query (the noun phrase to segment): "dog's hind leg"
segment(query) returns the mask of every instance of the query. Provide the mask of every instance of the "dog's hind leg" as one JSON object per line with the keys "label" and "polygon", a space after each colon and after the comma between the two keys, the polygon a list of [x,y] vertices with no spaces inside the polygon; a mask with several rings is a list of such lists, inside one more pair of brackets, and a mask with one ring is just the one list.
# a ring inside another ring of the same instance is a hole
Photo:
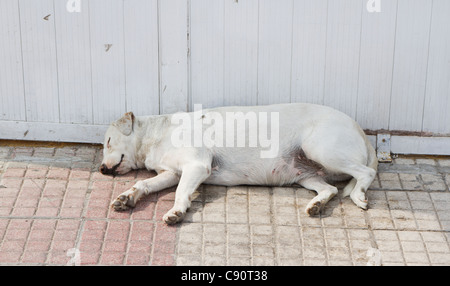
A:
{"label": "dog's hind leg", "polygon": [[335,187],[326,183],[322,177],[317,176],[315,177],[310,177],[297,182],[302,186],[308,189],[316,191],[318,195],[311,200],[308,204],[305,210],[306,213],[311,216],[318,215],[327,202],[333,198],[338,192],[338,189]]}
{"label": "dog's hind leg", "polygon": [[152,178],[144,180],[139,181],[130,189],[119,195],[116,199],[110,206],[117,211],[126,210],[131,207],[135,207],[137,201],[141,199],[142,197],[151,193],[157,192],[173,186],[177,184],[180,179],[178,175],[172,172],[168,171],[164,171],[159,173],[158,175]]}

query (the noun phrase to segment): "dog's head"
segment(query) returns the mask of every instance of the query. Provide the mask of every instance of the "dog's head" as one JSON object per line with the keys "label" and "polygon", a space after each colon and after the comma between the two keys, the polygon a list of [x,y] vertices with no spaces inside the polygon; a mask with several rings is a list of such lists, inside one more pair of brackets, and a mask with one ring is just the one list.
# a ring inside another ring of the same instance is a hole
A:
{"label": "dog's head", "polygon": [[136,168],[135,157],[135,146],[134,125],[135,117],[132,112],[128,112],[121,118],[111,124],[105,134],[103,153],[103,160],[99,170],[102,174],[109,175],[125,174],[131,170]]}

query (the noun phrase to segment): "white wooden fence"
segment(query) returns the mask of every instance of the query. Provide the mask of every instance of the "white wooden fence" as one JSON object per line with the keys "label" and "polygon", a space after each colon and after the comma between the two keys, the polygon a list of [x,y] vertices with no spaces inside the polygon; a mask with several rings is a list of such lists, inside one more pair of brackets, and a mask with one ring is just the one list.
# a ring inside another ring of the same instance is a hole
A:
{"label": "white wooden fence", "polygon": [[[101,142],[106,125],[127,111],[133,111],[136,115],[169,113],[190,110],[199,102],[205,107],[229,105],[250,105],[289,102],[312,102],[331,106],[343,111],[358,121],[365,130],[392,132],[393,151],[403,153],[450,154],[450,0],[0,0],[0,139],[48,140],[84,142]],[[372,11],[377,4],[381,11]]]}

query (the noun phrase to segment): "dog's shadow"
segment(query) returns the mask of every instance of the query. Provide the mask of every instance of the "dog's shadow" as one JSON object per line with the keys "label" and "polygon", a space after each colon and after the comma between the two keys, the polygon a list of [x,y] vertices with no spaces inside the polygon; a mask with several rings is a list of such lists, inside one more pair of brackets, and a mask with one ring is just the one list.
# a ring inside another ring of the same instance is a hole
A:
{"label": "dog's shadow", "polygon": [[[224,203],[223,211],[225,216],[227,211],[234,212],[233,208],[237,208],[240,207],[229,202],[230,198],[232,199],[232,196],[247,196],[245,200],[251,200],[249,193],[249,187],[254,190],[259,188],[263,191],[269,190],[271,208],[266,211],[272,215],[275,207],[273,186],[261,186],[247,185],[237,186],[241,191],[234,192],[231,196],[227,192],[231,187],[212,185],[208,185],[202,184],[192,196],[192,201],[191,206],[188,210],[184,221],[189,222],[194,222],[200,219],[208,205],[214,203]],[[297,185],[281,187],[283,188],[292,189],[294,191],[276,195],[282,200],[292,200],[298,214],[302,216],[307,216],[305,212],[306,204],[315,197],[317,193]],[[350,198],[341,198],[342,189],[348,182],[345,181],[334,184],[339,190],[339,194],[332,198],[322,210],[319,215],[311,216],[311,218],[321,219],[334,216],[342,204],[341,202]]]}
{"label": "dog's shadow", "polygon": [[[260,188],[265,191],[269,190],[268,194],[272,205],[266,212],[273,213],[274,187],[270,186],[262,186],[244,185],[235,187],[241,190],[230,195],[227,191],[232,187],[201,184],[191,197],[191,206],[187,211],[184,222],[194,222],[201,221],[202,216],[205,214],[205,210],[209,204],[224,203],[223,209],[219,210],[226,217],[226,211],[236,211],[239,206],[235,206],[228,201],[234,196],[247,196],[245,199],[250,201],[249,188],[256,189]],[[135,216],[146,217],[152,217],[157,220],[162,218],[165,213],[172,208],[175,198],[176,186],[154,193],[153,193],[141,199],[131,211]],[[314,191],[305,189],[297,185],[282,187],[294,190],[291,192],[276,195],[283,196],[282,200],[292,200],[298,214],[302,216],[305,215],[306,204],[317,195]],[[310,217],[317,219],[331,217],[335,216],[343,201],[350,198],[341,198],[342,189],[349,181],[344,181],[333,184],[339,189],[339,194],[330,200],[325,207],[321,210],[320,214]],[[137,174],[137,179],[147,179],[156,176],[156,173],[152,171],[139,171]]]}

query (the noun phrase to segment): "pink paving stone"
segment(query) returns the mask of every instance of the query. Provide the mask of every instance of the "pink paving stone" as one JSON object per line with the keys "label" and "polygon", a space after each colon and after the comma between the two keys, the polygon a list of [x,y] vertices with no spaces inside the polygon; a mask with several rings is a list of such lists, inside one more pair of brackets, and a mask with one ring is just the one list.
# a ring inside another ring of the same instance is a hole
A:
{"label": "pink paving stone", "polygon": [[22,254],[22,251],[11,251],[3,252],[5,251],[0,251],[0,263],[19,263],[20,258]]}
{"label": "pink paving stone", "polygon": [[39,251],[43,252],[44,251],[48,251],[50,247],[51,241],[49,240],[40,240],[38,241],[28,241],[26,247],[26,251],[28,251],[32,252]]}
{"label": "pink paving stone", "polygon": [[14,216],[22,217],[26,217],[33,216],[35,212],[36,209],[35,208],[31,208],[15,207],[12,211],[11,215]]}
{"label": "pink paving stone", "polygon": [[35,230],[37,229],[32,229],[28,238],[28,240],[51,240],[54,232],[54,230],[50,229],[41,229]]}
{"label": "pink paving stone", "polygon": [[105,265],[122,265],[125,258],[125,253],[121,252],[103,252],[101,256],[100,264]]}
{"label": "pink paving stone", "polygon": [[[10,207],[0,207],[0,216],[6,216],[10,215],[10,214],[12,210],[12,208]],[[0,233],[1,235],[1,231]]]}
{"label": "pink paving stone", "polygon": [[26,169],[24,168],[9,168],[3,173],[3,177],[5,178],[12,177],[24,177],[24,176]]}
{"label": "pink paving stone", "polygon": [[39,197],[35,197],[34,199],[33,197],[27,198],[26,196],[22,195],[21,194],[15,204],[16,209],[17,208],[33,208],[37,207],[39,201]]}
{"label": "pink paving stone", "polygon": [[15,220],[11,220],[8,226],[8,229],[30,229],[32,224],[33,220],[27,219],[13,219]]}
{"label": "pink paving stone", "polygon": [[54,229],[56,225],[57,221],[55,220],[39,219],[37,219],[33,221],[33,226],[32,224],[33,229]]}
{"label": "pink paving stone", "polygon": [[4,238],[2,239],[6,241],[19,240],[26,241],[29,233],[29,230],[27,229],[7,229]]}
{"label": "pink paving stone", "polygon": [[128,235],[129,227],[125,227],[122,229],[115,229],[110,227],[107,231],[106,234],[105,240],[114,240],[125,241],[128,239]]}
{"label": "pink paving stone", "polygon": [[73,208],[61,208],[59,215],[64,218],[74,218],[81,217],[83,210],[83,208],[75,208],[71,207]]}
{"label": "pink paving stone", "polygon": [[[18,252],[22,253],[25,245],[25,240],[8,240],[10,241],[5,240],[1,246],[0,249],[0,253],[5,252]],[[1,254],[0,256],[1,258]]]}
{"label": "pink paving stone", "polygon": [[47,252],[37,251],[25,251],[22,257],[22,263],[32,263],[41,264],[45,263],[48,254]]}
{"label": "pink paving stone", "polygon": [[53,251],[48,254],[47,262],[50,264],[55,265],[66,265],[71,259],[71,257],[67,255],[67,252],[65,251]]}
{"label": "pink paving stone", "polygon": [[57,208],[61,205],[62,199],[61,197],[51,196],[44,195],[40,200],[39,203],[39,208]]}
{"label": "pink paving stone", "polygon": [[105,241],[104,244],[103,251],[108,252],[126,252],[128,243],[125,241]]}
{"label": "pink paving stone", "polygon": [[149,242],[149,243],[153,241],[154,226],[154,222],[149,222],[137,221],[133,223],[133,224],[131,232],[130,241],[145,241]]}
{"label": "pink paving stone", "polygon": [[52,179],[66,180],[68,178],[70,170],[68,169],[63,168],[59,169],[59,168],[57,169],[50,169],[47,174],[47,178]]}
{"label": "pink paving stone", "polygon": [[68,185],[67,183],[66,193],[69,192],[72,194],[76,195],[77,194],[84,196],[85,192],[88,189],[89,185],[89,181],[85,180],[69,180]]}
{"label": "pink paving stone", "polygon": [[58,241],[75,241],[77,236],[78,231],[77,230],[65,229],[57,229],[54,234],[53,239],[53,240]]}
{"label": "pink paving stone", "polygon": [[99,199],[97,198],[111,199],[111,196],[113,188],[113,182],[111,181],[94,181],[92,185],[92,189],[90,197],[90,199]]}
{"label": "pink paving stone", "polygon": [[150,241],[146,241],[130,240],[129,245],[128,251],[130,252],[145,253],[150,253],[152,248],[152,245]]}
{"label": "pink paving stone", "polygon": [[70,249],[75,247],[75,242],[73,241],[64,240],[60,241],[53,241],[52,245],[51,247],[52,251],[59,252],[63,251],[66,252]]}
{"label": "pink paving stone", "polygon": [[42,217],[55,217],[57,216],[59,212],[59,208],[55,207],[45,207],[41,208],[38,208],[35,213],[35,216]]}
{"label": "pink paving stone", "polygon": [[159,255],[154,255],[152,258],[151,265],[156,266],[171,266],[175,265],[175,260],[173,254],[161,254]]}
{"label": "pink paving stone", "polygon": [[131,216],[131,209],[122,211],[116,211],[109,206],[108,209],[108,213],[107,218],[110,219],[129,219]]}
{"label": "pink paving stone", "polygon": [[63,202],[62,205],[63,208],[82,208],[84,205],[85,198],[83,197],[66,197]]}
{"label": "pink paving stone", "polygon": [[150,260],[150,255],[145,253],[139,252],[129,252],[126,259],[126,265],[148,265]]}
{"label": "pink paving stone", "polygon": [[153,218],[156,204],[153,200],[152,202],[147,196],[147,198],[141,199],[136,205],[136,207],[132,210],[132,214],[131,217],[133,220],[140,219],[145,219],[152,220]]}
{"label": "pink paving stone", "polygon": [[26,178],[41,179],[45,178],[47,173],[47,169],[28,169],[26,172],[25,176]]}
{"label": "pink paving stone", "polygon": [[81,179],[88,180],[90,178],[91,172],[87,170],[79,170],[75,169],[76,170],[72,170],[70,173],[69,179],[71,180],[76,179]]}
{"label": "pink paving stone", "polygon": [[0,197],[1,198],[0,201],[0,207],[13,207],[16,199],[15,197]]}
{"label": "pink paving stone", "polygon": [[175,226],[167,226],[165,223],[161,222],[156,224],[155,236],[153,250],[154,253],[169,253],[173,254],[175,251],[176,233],[177,227]]}
{"label": "pink paving stone", "polygon": [[110,208],[110,200],[108,197],[107,199],[103,198],[93,198],[91,197],[89,201],[86,213],[86,217],[91,218],[106,218],[109,210]]}
{"label": "pink paving stone", "polygon": [[80,244],[79,249],[82,252],[87,252],[85,253],[92,252],[99,252],[101,249],[103,244],[103,240],[82,240]]}
{"label": "pink paving stone", "polygon": [[94,265],[98,263],[100,257],[100,253],[94,252],[96,253],[90,252],[86,252],[80,251],[81,265]]}

